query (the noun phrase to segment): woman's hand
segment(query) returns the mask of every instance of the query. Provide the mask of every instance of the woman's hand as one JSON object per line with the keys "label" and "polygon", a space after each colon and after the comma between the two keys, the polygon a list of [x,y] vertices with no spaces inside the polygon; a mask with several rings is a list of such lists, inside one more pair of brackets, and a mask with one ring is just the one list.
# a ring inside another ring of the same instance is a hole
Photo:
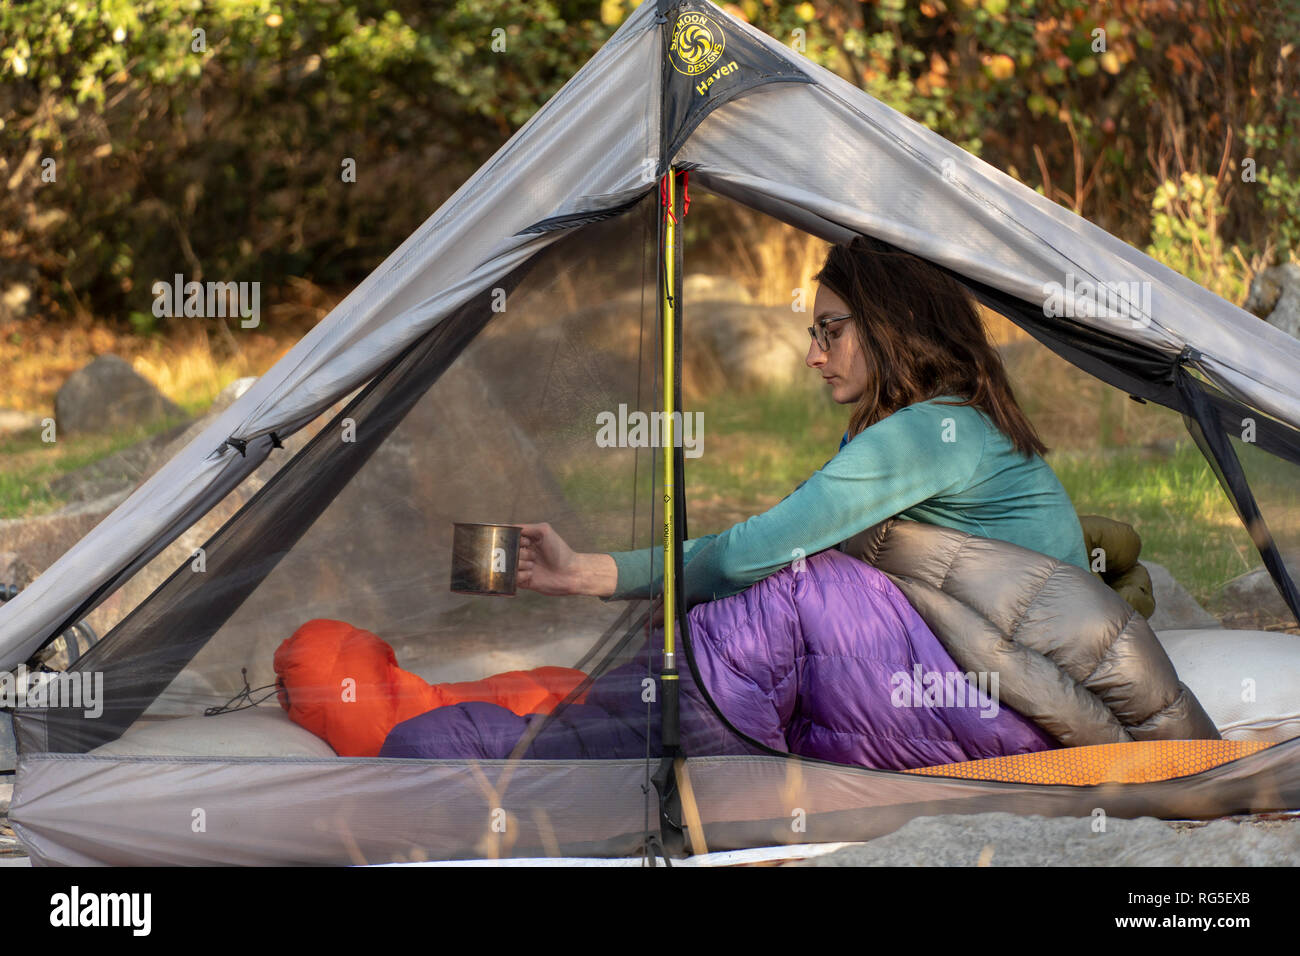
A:
{"label": "woman's hand", "polygon": [[581,593],[581,555],[573,551],[548,523],[522,524],[516,586],[534,590],[545,595],[569,595]]}

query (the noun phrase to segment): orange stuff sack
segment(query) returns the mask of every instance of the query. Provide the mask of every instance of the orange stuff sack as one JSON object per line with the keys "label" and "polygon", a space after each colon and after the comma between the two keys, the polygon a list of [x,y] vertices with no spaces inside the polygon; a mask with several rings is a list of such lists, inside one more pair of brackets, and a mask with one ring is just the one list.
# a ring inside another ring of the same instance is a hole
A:
{"label": "orange stuff sack", "polygon": [[513,671],[470,682],[433,684],[399,667],[391,646],[372,633],[338,620],[316,619],[306,623],[280,645],[274,656],[278,700],[292,720],[324,739],[341,756],[377,756],[388,733],[396,724],[442,706],[471,701],[494,703],[517,714],[548,713],[587,677],[582,671],[559,667],[541,667],[527,671]]}

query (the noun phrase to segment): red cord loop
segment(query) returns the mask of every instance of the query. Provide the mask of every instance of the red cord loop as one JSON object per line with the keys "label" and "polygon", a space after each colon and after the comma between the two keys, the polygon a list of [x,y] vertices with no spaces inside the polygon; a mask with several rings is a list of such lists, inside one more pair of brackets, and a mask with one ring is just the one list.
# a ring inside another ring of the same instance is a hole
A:
{"label": "red cord loop", "polygon": [[[689,171],[682,172],[683,196],[683,218],[688,214],[690,201],[689,192]],[[668,173],[660,179],[661,206],[668,207],[667,179]],[[672,209],[668,208],[665,217],[669,219],[676,225],[678,221]]]}

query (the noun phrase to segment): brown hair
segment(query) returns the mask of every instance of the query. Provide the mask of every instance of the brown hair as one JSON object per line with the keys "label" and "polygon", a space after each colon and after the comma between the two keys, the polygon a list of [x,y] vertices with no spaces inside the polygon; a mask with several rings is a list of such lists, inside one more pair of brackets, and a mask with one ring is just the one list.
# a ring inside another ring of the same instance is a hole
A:
{"label": "brown hair", "polygon": [[990,343],[974,303],[963,286],[951,276],[922,258],[876,238],[860,235],[849,242],[832,246],[820,271],[813,278],[843,299],[851,312],[868,370],[868,386],[852,412],[849,425],[849,438],[905,406],[944,395],[959,395],[966,401],[942,404],[973,406],[983,411],[1023,454],[1045,454],[1048,450],[1016,401],[999,354]]}

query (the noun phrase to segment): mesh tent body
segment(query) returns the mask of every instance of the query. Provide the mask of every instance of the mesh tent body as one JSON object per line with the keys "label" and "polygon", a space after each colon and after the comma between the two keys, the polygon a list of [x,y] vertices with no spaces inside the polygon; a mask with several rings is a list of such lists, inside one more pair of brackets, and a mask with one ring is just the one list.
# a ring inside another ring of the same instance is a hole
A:
{"label": "mesh tent body", "polygon": [[[873,234],[941,266],[1060,354],[1119,388],[1183,412],[1252,532],[1282,593],[1293,586],[1227,450],[1223,423],[1246,413],[1260,419],[1263,447],[1289,461],[1300,461],[1300,343],[1064,209],[709,3],[646,0],[597,54],[454,195],[244,395],[0,612],[0,668],[11,669],[123,585],[309,425],[339,419],[344,400],[378,447],[427,396],[465,350],[491,331],[491,293],[516,288],[565,244],[622,221],[638,236],[657,218],[659,181],[671,167],[688,170],[696,186],[832,241]],[[129,757],[85,754],[116,731],[29,717],[20,726],[19,788],[13,813],[32,852],[48,862],[327,862],[489,854],[472,826],[499,804],[521,820],[509,852],[634,853],[649,826],[644,761],[529,761],[476,769],[450,761],[393,761],[306,758]],[[1291,741],[1181,779],[1098,788],[929,778],[817,764],[772,754],[688,757],[686,774],[713,848],[876,835],[922,814],[990,810],[1088,815],[1101,789],[1118,815],[1211,816],[1238,810],[1292,808],[1300,799],[1300,752]],[[205,600],[178,571],[84,664],[129,670],[133,659],[168,662],[160,678],[139,680],[118,725],[154,705],[145,698],[205,648],[175,624],[198,628],[226,596],[217,585]],[[288,516],[283,549],[250,519],[224,528],[227,560],[266,575],[310,528],[317,511]],[[313,440],[275,480],[282,495],[295,481],[316,487],[325,509],[356,474],[338,466],[328,443]],[[686,15],[724,38],[700,69],[683,70],[673,40]],[[219,840],[179,830],[160,837],[148,821],[198,804],[217,810]],[[1122,283],[1123,309],[1096,314],[1068,292],[1083,283]],[[793,779],[819,794],[806,832],[792,834],[784,800]],[[1041,302],[1052,284],[1066,291],[1067,318],[1045,317]],[[133,807],[112,823],[110,807]],[[658,359],[650,348],[638,375]],[[440,794],[436,813],[422,794]]]}

